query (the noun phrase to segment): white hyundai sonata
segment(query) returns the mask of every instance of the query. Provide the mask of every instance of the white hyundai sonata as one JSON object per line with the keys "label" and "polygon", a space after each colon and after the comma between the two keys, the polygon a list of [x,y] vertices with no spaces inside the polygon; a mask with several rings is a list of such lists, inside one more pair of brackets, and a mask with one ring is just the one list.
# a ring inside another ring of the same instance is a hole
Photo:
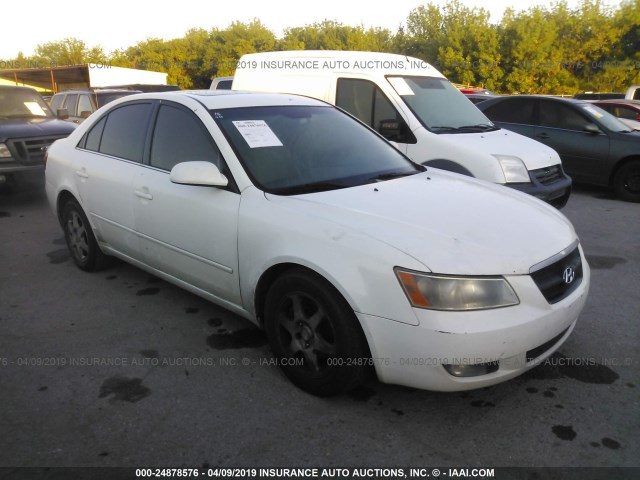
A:
{"label": "white hyundai sonata", "polygon": [[206,91],[133,95],[102,107],[65,140],[59,140],[49,149],[46,176],[47,196],[61,223],[74,262],[87,272],[104,267],[109,256],[117,257],[237,313],[265,329],[272,349],[285,374],[300,388],[317,395],[331,395],[355,387],[373,370],[381,381],[431,390],[452,391],[485,387],[519,375],[552,354],[569,336],[588,296],[590,271],[573,227],[559,211],[532,197],[507,188],[414,164],[372,130],[336,108],[309,98],[283,95]]}

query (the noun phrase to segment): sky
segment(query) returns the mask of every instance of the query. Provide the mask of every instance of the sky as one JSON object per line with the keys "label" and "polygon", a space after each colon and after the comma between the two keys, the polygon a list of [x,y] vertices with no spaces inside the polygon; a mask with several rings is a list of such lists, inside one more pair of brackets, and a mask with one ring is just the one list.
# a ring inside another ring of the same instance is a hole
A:
{"label": "sky", "polygon": [[[2,27],[0,31],[0,59],[13,59],[21,51],[28,57],[37,45],[72,37],[82,40],[89,47],[101,46],[107,55],[117,49],[126,48],[149,38],[172,39],[182,37],[190,28],[201,28],[208,30],[227,27],[233,21],[249,22],[256,17],[279,38],[285,28],[311,24],[327,19],[337,21],[345,25],[388,28],[395,33],[400,25],[404,24],[409,13],[418,6],[430,2],[417,0],[396,0],[374,3],[370,0],[325,0],[309,2],[302,0],[182,0],[175,2],[138,2],[130,0],[113,0],[95,3],[84,0],[67,0],[58,4],[42,0],[10,0],[2,3]],[[469,8],[478,7],[489,9],[492,23],[499,22],[506,8],[512,7],[517,11],[526,10],[536,5],[550,7],[552,0],[460,0]],[[603,0],[606,5],[617,6],[620,0]],[[437,5],[445,5],[448,0],[430,0]],[[568,0],[569,7],[579,5],[579,0]]]}

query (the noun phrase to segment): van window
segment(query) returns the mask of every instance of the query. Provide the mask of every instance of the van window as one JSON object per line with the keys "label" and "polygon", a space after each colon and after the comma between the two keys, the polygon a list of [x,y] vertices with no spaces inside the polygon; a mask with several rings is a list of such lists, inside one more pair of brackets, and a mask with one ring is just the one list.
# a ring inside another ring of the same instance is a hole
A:
{"label": "van window", "polygon": [[[415,137],[413,137],[401,116],[380,88],[370,81],[366,80],[346,78],[340,78],[337,82],[336,105],[345,110],[391,140],[406,143],[415,143]],[[399,122],[401,132],[405,130],[405,138],[390,138],[387,132],[382,129],[383,125],[390,121]]]}

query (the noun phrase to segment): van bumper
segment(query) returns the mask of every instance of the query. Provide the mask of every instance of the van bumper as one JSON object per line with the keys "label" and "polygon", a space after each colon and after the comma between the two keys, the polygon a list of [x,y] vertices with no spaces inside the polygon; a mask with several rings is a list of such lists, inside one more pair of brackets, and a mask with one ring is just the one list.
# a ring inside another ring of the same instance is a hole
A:
{"label": "van bumper", "polygon": [[551,166],[529,171],[531,183],[519,183],[507,184],[505,185],[531,195],[544,201],[559,209],[565,206],[570,196],[572,183],[572,179],[565,173],[561,164]]}

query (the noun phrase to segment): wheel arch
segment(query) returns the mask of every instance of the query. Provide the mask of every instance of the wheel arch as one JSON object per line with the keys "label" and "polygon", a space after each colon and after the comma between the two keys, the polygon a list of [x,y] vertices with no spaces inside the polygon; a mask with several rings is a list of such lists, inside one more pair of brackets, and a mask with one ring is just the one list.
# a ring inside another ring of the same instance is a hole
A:
{"label": "wheel arch", "polygon": [[274,280],[289,271],[294,270],[301,270],[306,272],[321,279],[341,296],[347,305],[353,310],[353,306],[348,297],[333,281],[324,274],[316,269],[304,264],[290,261],[274,264],[264,271],[257,282],[254,294],[254,305],[256,318],[260,325],[263,325],[264,319],[264,310],[266,298],[270,287]]}
{"label": "wheel arch", "polygon": [[65,189],[66,190],[61,190],[58,194],[56,201],[56,215],[60,224],[62,224],[62,212],[65,204],[70,200],[75,201],[79,203],[77,199],[70,191]]}
{"label": "wheel arch", "polygon": [[640,155],[633,154],[624,158],[623,158],[616,163],[612,169],[609,178],[608,184],[610,188],[613,187],[615,177],[618,171],[625,165],[632,161],[640,161]]}

